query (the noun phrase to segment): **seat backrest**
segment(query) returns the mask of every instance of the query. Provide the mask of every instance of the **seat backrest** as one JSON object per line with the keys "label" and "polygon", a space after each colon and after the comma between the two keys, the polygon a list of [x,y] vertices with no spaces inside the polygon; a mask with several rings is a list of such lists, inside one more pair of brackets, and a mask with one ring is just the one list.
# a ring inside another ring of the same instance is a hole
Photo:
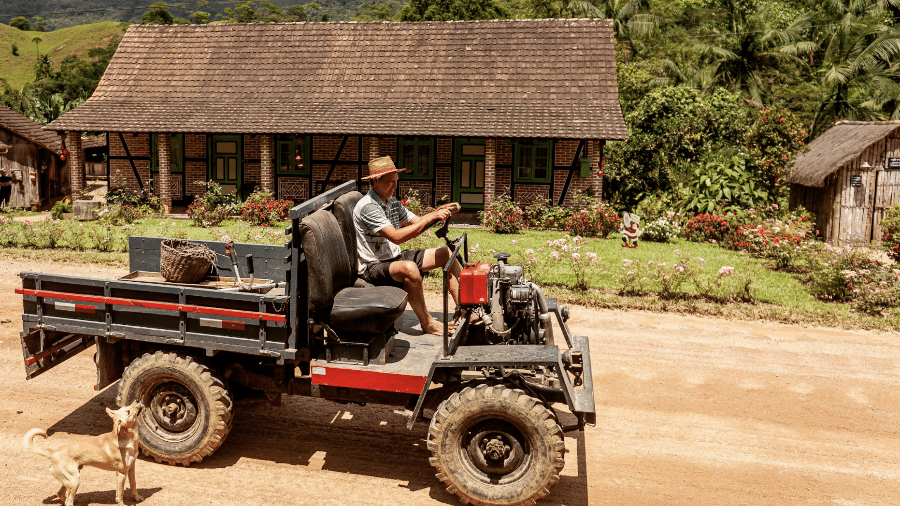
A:
{"label": "seat backrest", "polygon": [[363,194],[357,191],[352,191],[342,195],[334,201],[333,212],[335,217],[340,225],[347,251],[353,270],[356,271],[358,254],[357,247],[357,240],[355,224],[353,214],[358,201],[363,198]]}
{"label": "seat backrest", "polygon": [[336,293],[353,283],[355,268],[355,255],[352,269],[342,234],[341,228],[332,213],[325,210],[318,210],[302,220],[299,226],[300,241],[307,263],[310,305],[315,310],[331,307]]}

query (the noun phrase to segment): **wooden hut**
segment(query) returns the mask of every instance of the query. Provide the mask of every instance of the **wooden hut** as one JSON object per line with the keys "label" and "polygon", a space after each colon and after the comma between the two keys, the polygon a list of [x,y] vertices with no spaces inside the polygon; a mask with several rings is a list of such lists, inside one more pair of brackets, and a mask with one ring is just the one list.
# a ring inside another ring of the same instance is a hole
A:
{"label": "wooden hut", "polygon": [[50,202],[53,198],[66,194],[69,188],[69,170],[63,155],[62,140],[55,133],[43,130],[41,125],[7,107],[0,107],[0,142],[9,146],[4,150],[0,149],[0,168],[4,168],[13,179],[10,201],[12,207],[30,207],[37,208]]}
{"label": "wooden hut", "polygon": [[790,186],[790,209],[802,206],[815,215],[817,228],[826,241],[835,244],[856,244],[881,240],[881,222],[889,208],[900,201],[900,121],[876,122],[841,121],[810,143],[810,151],[799,156],[788,179]]}

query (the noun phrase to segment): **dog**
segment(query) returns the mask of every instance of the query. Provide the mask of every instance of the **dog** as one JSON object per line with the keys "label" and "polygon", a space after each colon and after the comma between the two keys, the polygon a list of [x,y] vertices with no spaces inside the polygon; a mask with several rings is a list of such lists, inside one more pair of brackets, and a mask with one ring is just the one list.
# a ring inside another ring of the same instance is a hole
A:
{"label": "dog", "polygon": [[113,420],[113,428],[112,432],[84,440],[67,443],[63,442],[44,448],[38,446],[33,442],[36,436],[48,437],[46,431],[38,428],[31,429],[24,437],[23,444],[26,450],[44,456],[50,460],[50,470],[53,475],[63,485],[56,495],[67,506],[73,506],[76,493],[80,483],[80,471],[84,465],[116,472],[117,478],[116,503],[120,506],[124,505],[124,491],[126,475],[129,481],[131,494],[136,502],[144,501],[136,490],[135,465],[138,454],[138,434],[137,417],[143,407],[139,400],[115,411],[107,408],[107,413]]}

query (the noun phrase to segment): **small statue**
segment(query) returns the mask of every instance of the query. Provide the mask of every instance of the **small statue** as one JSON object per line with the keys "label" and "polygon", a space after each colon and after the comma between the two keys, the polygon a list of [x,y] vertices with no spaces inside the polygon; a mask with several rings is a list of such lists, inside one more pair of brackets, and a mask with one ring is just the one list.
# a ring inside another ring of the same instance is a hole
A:
{"label": "small statue", "polygon": [[638,227],[640,221],[640,217],[630,212],[625,212],[623,215],[623,221],[621,233],[622,233],[623,242],[622,247],[636,248],[638,237],[641,233]]}

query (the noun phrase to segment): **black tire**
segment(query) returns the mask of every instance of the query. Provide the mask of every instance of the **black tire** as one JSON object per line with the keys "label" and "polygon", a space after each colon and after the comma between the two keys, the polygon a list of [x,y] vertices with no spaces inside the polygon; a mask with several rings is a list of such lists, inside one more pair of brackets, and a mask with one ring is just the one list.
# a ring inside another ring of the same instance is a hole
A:
{"label": "black tire", "polygon": [[157,462],[188,465],[193,462],[198,462],[215,452],[225,439],[232,426],[232,400],[222,381],[212,373],[209,368],[190,357],[159,351],[153,354],[145,354],[131,363],[125,370],[120,381],[116,401],[122,407],[138,399],[145,405],[138,420],[140,446],[146,454],[155,458]]}
{"label": "black tire", "polygon": [[480,506],[503,506],[534,505],[537,500],[549,494],[549,488],[559,482],[559,473],[564,466],[565,443],[562,430],[546,407],[520,390],[500,385],[490,386],[483,384],[473,388],[468,387],[452,395],[442,403],[434,415],[430,425],[427,445],[432,454],[430,462],[436,471],[436,477],[446,485],[448,492],[457,495],[464,504],[471,503]]}

